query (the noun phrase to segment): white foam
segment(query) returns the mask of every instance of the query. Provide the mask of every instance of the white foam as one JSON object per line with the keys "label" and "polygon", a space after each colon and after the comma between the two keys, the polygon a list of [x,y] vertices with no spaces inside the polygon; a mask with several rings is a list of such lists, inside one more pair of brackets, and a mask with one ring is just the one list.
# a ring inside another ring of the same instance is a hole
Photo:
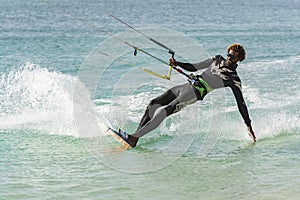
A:
{"label": "white foam", "polygon": [[[1,74],[0,85],[0,129],[25,129],[36,130],[48,134],[70,135],[78,137],[89,137],[101,134],[102,131],[96,133],[89,127],[84,131],[77,126],[83,127],[81,123],[86,123],[90,118],[97,122],[94,118],[101,119],[101,115],[96,115],[94,105],[91,101],[89,93],[85,86],[74,76],[63,74],[54,71],[50,71],[35,64],[29,62],[16,69],[11,70],[8,74]],[[77,114],[77,119],[74,118],[74,109],[82,108],[79,113],[86,119],[80,121]],[[99,123],[101,127],[104,127],[100,119]]]}

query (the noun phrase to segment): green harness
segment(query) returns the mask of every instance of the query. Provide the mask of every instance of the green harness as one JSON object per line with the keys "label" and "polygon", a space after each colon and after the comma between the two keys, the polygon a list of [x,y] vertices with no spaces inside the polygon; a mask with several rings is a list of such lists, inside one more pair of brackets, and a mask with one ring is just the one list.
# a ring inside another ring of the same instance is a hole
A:
{"label": "green harness", "polygon": [[199,76],[195,76],[191,81],[192,85],[199,91],[202,99],[205,98],[203,97],[214,89],[212,88]]}

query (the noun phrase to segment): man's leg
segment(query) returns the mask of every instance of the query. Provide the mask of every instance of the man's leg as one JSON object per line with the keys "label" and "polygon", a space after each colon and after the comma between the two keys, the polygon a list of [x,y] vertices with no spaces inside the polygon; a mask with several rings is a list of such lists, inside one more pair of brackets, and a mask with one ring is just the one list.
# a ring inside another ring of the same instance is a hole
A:
{"label": "man's leg", "polygon": [[[150,112],[151,116],[148,115],[146,120],[141,123],[142,126],[138,128],[136,132],[130,136],[132,136],[136,138],[138,138],[143,136],[159,126],[164,119],[168,116],[176,112],[177,112],[187,105],[196,102],[198,99],[195,93],[195,91],[193,87],[188,83],[183,85],[177,86],[175,87],[170,90],[171,91],[170,95],[174,95],[175,97],[169,104],[160,110],[159,111],[159,112],[154,115],[154,112]],[[167,96],[161,95],[165,98]],[[162,107],[161,105],[158,107]]]}
{"label": "man's leg", "polygon": [[[174,88],[176,89],[178,86],[175,87],[170,89],[166,91],[166,92],[152,100],[151,101],[147,107],[147,108],[143,116],[135,133],[138,133],[146,124],[150,122],[151,118],[153,118],[154,115],[157,109],[168,104],[174,100],[175,98],[176,100],[176,96],[174,92]],[[132,147],[135,147],[138,141],[140,136],[139,135],[141,134],[135,134],[131,135],[128,135],[127,141],[131,144]],[[164,119],[160,119],[159,122],[160,120],[162,121]]]}
{"label": "man's leg", "polygon": [[166,91],[166,92],[152,100],[150,102],[142,118],[136,131],[136,132],[144,126],[154,115],[156,110],[161,107],[166,105],[173,101],[175,98],[176,100],[176,96],[173,92],[172,89],[170,89]]}

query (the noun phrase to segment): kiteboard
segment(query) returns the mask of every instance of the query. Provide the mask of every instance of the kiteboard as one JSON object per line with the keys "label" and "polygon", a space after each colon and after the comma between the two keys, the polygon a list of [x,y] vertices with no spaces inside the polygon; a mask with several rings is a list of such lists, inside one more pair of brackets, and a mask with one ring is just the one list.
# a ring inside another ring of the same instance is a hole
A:
{"label": "kiteboard", "polygon": [[109,127],[108,128],[106,131],[106,133],[108,133],[117,139],[123,146],[125,150],[128,149],[132,148],[130,144],[125,140],[123,139],[119,132]]}

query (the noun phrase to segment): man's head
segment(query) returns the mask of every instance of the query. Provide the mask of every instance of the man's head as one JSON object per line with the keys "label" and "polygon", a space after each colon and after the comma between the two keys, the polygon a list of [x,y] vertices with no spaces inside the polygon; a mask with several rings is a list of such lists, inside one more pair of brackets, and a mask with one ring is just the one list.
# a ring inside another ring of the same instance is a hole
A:
{"label": "man's head", "polygon": [[227,47],[227,56],[228,58],[226,59],[233,63],[235,63],[239,61],[240,61],[240,62],[244,60],[246,55],[245,48],[244,50],[243,46],[238,43],[234,43]]}

